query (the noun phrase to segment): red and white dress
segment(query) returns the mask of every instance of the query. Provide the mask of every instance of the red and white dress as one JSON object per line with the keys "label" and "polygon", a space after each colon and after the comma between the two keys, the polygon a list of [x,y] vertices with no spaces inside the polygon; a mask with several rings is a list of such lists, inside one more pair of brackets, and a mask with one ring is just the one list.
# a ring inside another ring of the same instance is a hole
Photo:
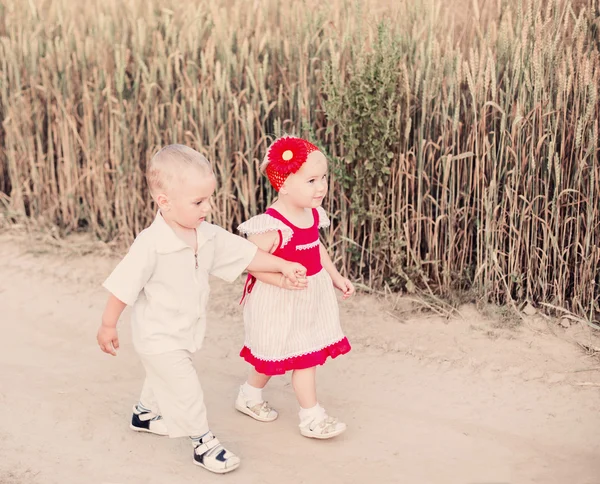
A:
{"label": "red and white dress", "polygon": [[279,235],[279,244],[273,254],[286,260],[300,263],[307,268],[308,287],[303,290],[288,290],[257,281],[250,275],[246,284],[244,309],[245,343],[240,355],[260,373],[268,375],[279,375],[291,370],[308,368],[323,364],[329,356],[333,358],[350,351],[351,347],[340,326],[339,311],[336,295],[331,278],[321,265],[319,243],[319,228],[328,227],[330,223],[325,211],[320,207],[312,210],[315,222],[308,228],[297,228],[277,211],[271,208],[261,215],[256,216],[237,227],[240,232],[249,235],[276,231]]}

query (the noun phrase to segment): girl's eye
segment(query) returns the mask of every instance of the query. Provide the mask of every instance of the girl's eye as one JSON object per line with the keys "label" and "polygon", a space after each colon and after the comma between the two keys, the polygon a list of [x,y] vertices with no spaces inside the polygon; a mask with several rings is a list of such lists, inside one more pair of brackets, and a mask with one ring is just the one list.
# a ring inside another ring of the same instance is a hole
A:
{"label": "girl's eye", "polygon": [[195,204],[199,206],[200,205],[204,202],[203,200],[201,201],[195,202]]}
{"label": "girl's eye", "polygon": [[313,179],[312,179],[308,181],[310,182],[308,183],[313,184],[315,180]]}

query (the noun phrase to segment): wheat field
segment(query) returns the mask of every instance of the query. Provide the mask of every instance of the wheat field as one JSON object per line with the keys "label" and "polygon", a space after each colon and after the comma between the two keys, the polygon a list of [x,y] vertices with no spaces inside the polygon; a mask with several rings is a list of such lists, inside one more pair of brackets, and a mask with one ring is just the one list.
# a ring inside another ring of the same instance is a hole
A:
{"label": "wheat field", "polygon": [[0,0],[0,208],[7,222],[59,228],[62,234],[87,230],[103,241],[123,246],[151,221],[153,209],[144,181],[145,163],[160,146],[173,142],[189,144],[212,160],[219,180],[213,221],[229,229],[264,208],[274,194],[257,168],[271,139],[286,132],[311,137],[331,159],[330,193],[325,203],[335,223],[326,237],[337,263],[365,288],[378,291],[422,291],[449,299],[465,293],[512,306],[528,302],[557,314],[569,313],[592,324],[600,320],[600,163],[599,159],[600,9],[597,3],[541,0],[453,3],[441,2],[318,2],[171,0],[90,1],[74,7],[68,0]]}

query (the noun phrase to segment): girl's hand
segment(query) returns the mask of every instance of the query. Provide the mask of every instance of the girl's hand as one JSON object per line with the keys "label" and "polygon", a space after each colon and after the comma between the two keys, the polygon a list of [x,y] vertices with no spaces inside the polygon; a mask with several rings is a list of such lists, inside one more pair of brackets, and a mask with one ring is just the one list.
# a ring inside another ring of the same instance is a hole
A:
{"label": "girl's hand", "polygon": [[334,286],[343,293],[343,300],[347,299],[355,293],[355,289],[352,283],[349,279],[340,276],[333,280]]}
{"label": "girl's hand", "polygon": [[281,272],[285,278],[289,280],[292,284],[297,285],[298,282],[306,278],[306,268],[300,264],[291,262],[285,262],[282,267]]}
{"label": "girl's hand", "polygon": [[116,356],[116,351],[119,347],[118,333],[116,327],[104,326],[106,325],[102,324],[98,331],[97,336],[97,341],[99,345],[101,350],[106,353],[111,355]]}
{"label": "girl's hand", "polygon": [[308,282],[307,278],[305,276],[301,276],[297,275],[297,279],[295,283],[283,275],[281,275],[279,286],[284,289],[289,290],[303,290],[307,288]]}

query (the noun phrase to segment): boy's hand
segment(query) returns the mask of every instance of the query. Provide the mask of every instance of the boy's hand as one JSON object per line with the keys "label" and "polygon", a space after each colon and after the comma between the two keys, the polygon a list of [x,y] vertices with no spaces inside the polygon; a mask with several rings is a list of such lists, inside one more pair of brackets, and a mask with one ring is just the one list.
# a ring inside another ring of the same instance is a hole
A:
{"label": "boy's hand", "polygon": [[338,289],[343,293],[343,300],[347,299],[355,293],[355,289],[352,282],[348,279],[341,276],[333,280],[334,286]]}
{"label": "boy's hand", "polygon": [[281,270],[282,274],[293,284],[296,285],[302,280],[306,278],[306,268],[300,264],[291,262],[285,262]]}
{"label": "boy's hand", "polygon": [[99,345],[101,350],[106,353],[111,355],[116,356],[116,351],[119,347],[118,333],[116,327],[104,326],[106,325],[102,324],[99,329],[97,335],[97,341]]}
{"label": "boy's hand", "polygon": [[297,276],[297,280],[298,281],[294,282],[287,278],[282,274],[280,280],[280,287],[284,289],[291,290],[302,290],[306,289],[308,285],[308,281],[306,277]]}

